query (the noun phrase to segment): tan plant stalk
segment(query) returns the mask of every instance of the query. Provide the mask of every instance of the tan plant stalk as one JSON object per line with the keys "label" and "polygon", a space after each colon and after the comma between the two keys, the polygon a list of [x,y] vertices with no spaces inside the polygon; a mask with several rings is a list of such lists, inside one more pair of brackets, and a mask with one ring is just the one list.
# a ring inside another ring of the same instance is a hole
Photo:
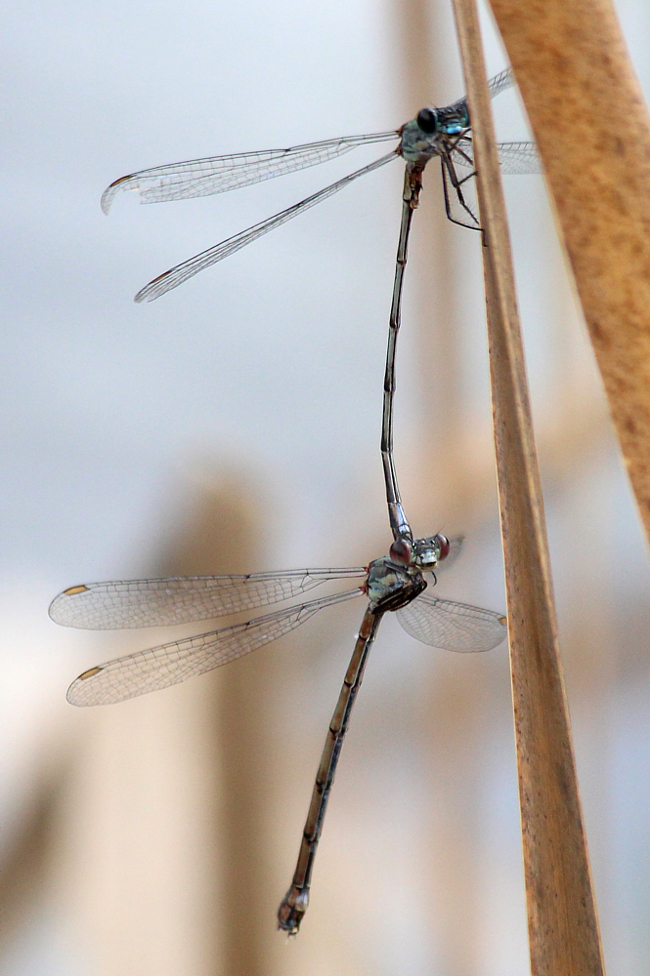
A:
{"label": "tan plant stalk", "polygon": [[475,0],[453,0],[472,120],[480,215],[485,234],[484,258],[493,408],[499,496],[506,579],[512,684],[531,966],[533,976],[598,976],[604,972],[558,647],[554,603],[540,482],[535,451],[507,225]]}
{"label": "tan plant stalk", "polygon": [[539,149],[590,334],[609,401],[609,405],[646,532],[650,540],[650,119],[610,0],[491,0],[491,5],[509,55]]}

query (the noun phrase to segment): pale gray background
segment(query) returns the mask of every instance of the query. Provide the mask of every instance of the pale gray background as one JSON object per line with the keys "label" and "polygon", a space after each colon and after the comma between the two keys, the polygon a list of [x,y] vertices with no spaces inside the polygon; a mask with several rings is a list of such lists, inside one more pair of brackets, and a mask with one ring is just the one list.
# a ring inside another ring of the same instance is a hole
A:
{"label": "pale gray background", "polygon": [[[402,177],[399,163],[380,171],[154,303],[137,307],[131,297],[152,276],[362,165],[364,153],[282,180],[218,197],[140,208],[134,197],[118,198],[108,220],[99,209],[99,196],[110,180],[138,168],[205,155],[275,147],[334,136],[394,128],[421,106],[406,104],[398,5],[357,0],[324,5],[246,0],[235,3],[6,3],[2,39],[2,337],[3,460],[0,604],[2,609],[0,801],[7,844],[19,819],[33,759],[53,714],[69,725],[77,720],[63,699],[67,682],[90,659],[86,637],[60,631],[45,617],[49,600],[63,587],[85,580],[142,575],[172,530],[192,471],[237,470],[264,498],[273,517],[262,560],[270,566],[354,564],[380,554],[361,547],[372,532],[385,533],[378,447],[382,375]],[[633,670],[623,693],[609,701],[602,721],[610,765],[606,774],[585,750],[588,783],[599,781],[609,809],[585,796],[588,825],[607,825],[595,871],[609,970],[617,976],[637,976],[649,968],[648,692]],[[573,576],[571,550],[584,545],[603,589],[583,596],[597,604],[615,593],[621,618],[647,601],[650,590],[644,547],[618,458],[610,445],[572,492],[600,495],[597,519],[575,528],[560,519],[567,499],[548,499],[562,623],[562,583]],[[508,189],[536,409],[567,392],[547,385],[561,350],[549,342],[550,320],[562,271],[541,178]],[[517,825],[513,771],[500,760],[482,786],[494,807],[494,849],[483,866],[486,945],[484,973],[522,974],[527,966],[519,878],[512,899],[518,906],[516,948],[506,948],[510,920],[491,912],[489,865],[499,859],[499,808],[506,794],[509,822]],[[8,974],[93,973],[92,965],[61,922],[34,920],[0,966]],[[405,496],[422,450],[421,387],[415,333],[405,328],[400,350],[397,437]],[[378,924],[389,946],[367,965],[372,972],[447,973],[404,904],[401,925]],[[504,606],[495,507],[486,550],[459,596],[497,608]],[[467,392],[477,427],[489,443],[489,405],[483,334],[479,342],[466,337]],[[648,10],[636,0],[620,0],[619,9],[641,82],[650,91]],[[466,274],[472,336],[481,310],[478,240],[458,232],[459,274]],[[448,14],[449,82],[431,101],[450,102],[463,88]],[[523,138],[524,123],[510,94],[499,118],[504,137]],[[421,533],[445,527],[432,484],[431,524],[415,526]],[[625,652],[642,657],[648,642],[642,627]],[[487,47],[490,71],[501,70],[504,58],[494,42]],[[437,205],[437,180],[431,178],[431,205]],[[406,300],[405,323],[414,308],[412,293]],[[387,662],[382,683],[395,680]]]}

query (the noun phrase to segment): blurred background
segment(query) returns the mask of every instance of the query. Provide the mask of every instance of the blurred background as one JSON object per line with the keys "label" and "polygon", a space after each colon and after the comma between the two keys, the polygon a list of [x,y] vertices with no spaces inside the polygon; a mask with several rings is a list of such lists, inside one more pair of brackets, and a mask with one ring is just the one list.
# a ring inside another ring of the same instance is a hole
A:
{"label": "blurred background", "polygon": [[[364,604],[331,609],[286,639],[204,678],[114,707],[78,711],[65,703],[65,688],[79,670],[170,638],[170,631],[95,634],[58,629],[46,616],[50,599],[68,585],[112,578],[366,564],[390,545],[379,453],[381,389],[403,177],[400,162],[380,170],[151,305],[134,305],[132,295],[153,276],[383,154],[381,147],[232,194],[142,208],[127,194],[105,219],[98,202],[105,185],[124,173],[167,162],[395,128],[426,104],[447,104],[463,92],[450,6],[439,2],[223,3],[9,2],[2,36],[3,172],[2,478],[0,735],[0,972],[9,976],[150,976],[522,975],[528,962],[507,650],[464,656],[435,651],[405,635],[392,617],[382,624],[344,750],[316,863],[311,905],[298,938],[289,943],[275,931],[275,910],[290,881],[316,767]],[[650,972],[650,666],[648,650],[650,575],[645,547],[541,176],[507,178],[506,185],[575,747],[607,968],[618,976]],[[464,557],[439,582],[439,594],[499,610],[505,609],[493,459],[479,237],[444,220],[438,167],[430,165],[414,227],[399,348],[395,443],[403,497],[416,534],[466,532]],[[642,86],[650,92],[649,8],[638,0],[619,0],[618,9]],[[527,138],[516,92],[494,102],[498,131],[503,139]],[[491,74],[504,68],[505,58],[485,13],[486,56]]]}

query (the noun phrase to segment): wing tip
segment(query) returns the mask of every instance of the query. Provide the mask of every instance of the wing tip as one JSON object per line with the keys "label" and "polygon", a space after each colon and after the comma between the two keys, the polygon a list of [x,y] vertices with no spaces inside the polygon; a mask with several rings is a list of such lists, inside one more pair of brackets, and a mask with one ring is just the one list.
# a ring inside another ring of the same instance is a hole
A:
{"label": "wing tip", "polygon": [[153,279],[135,294],[134,298],[134,302],[139,304],[145,302],[150,302],[160,297],[175,286],[165,284],[171,272],[167,271]]}
{"label": "wing tip", "polygon": [[76,706],[84,706],[93,703],[86,700],[83,692],[84,686],[84,682],[100,673],[104,670],[104,666],[93,666],[85,671],[76,678],[69,687],[66,694],[66,698],[69,703]]}
{"label": "wing tip", "polygon": [[89,591],[89,587],[84,584],[68,588],[54,598],[51,603],[48,609],[48,614],[51,620],[56,623],[65,626],[76,626],[68,618],[66,611],[66,607],[68,607],[68,598],[84,593]]}
{"label": "wing tip", "polygon": [[114,198],[119,191],[124,188],[124,184],[131,180],[134,174],[128,174],[128,175],[121,177],[110,184],[102,194],[100,202],[101,208],[104,214],[108,215],[110,209]]}

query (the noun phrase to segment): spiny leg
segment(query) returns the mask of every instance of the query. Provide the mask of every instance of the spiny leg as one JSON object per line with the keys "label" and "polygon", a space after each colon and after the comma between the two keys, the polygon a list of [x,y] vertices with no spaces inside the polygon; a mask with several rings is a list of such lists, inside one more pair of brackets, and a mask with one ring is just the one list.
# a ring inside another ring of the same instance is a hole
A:
{"label": "spiny leg", "polygon": [[[452,160],[447,154],[441,154],[441,160],[442,180],[446,214],[449,220],[459,226],[474,230],[481,230],[478,220],[465,200],[461,188],[463,183],[474,177],[475,172],[473,172],[459,181]],[[452,214],[447,179],[449,179],[456,192],[459,202],[462,207],[469,215],[474,223],[468,224],[455,218]]]}

